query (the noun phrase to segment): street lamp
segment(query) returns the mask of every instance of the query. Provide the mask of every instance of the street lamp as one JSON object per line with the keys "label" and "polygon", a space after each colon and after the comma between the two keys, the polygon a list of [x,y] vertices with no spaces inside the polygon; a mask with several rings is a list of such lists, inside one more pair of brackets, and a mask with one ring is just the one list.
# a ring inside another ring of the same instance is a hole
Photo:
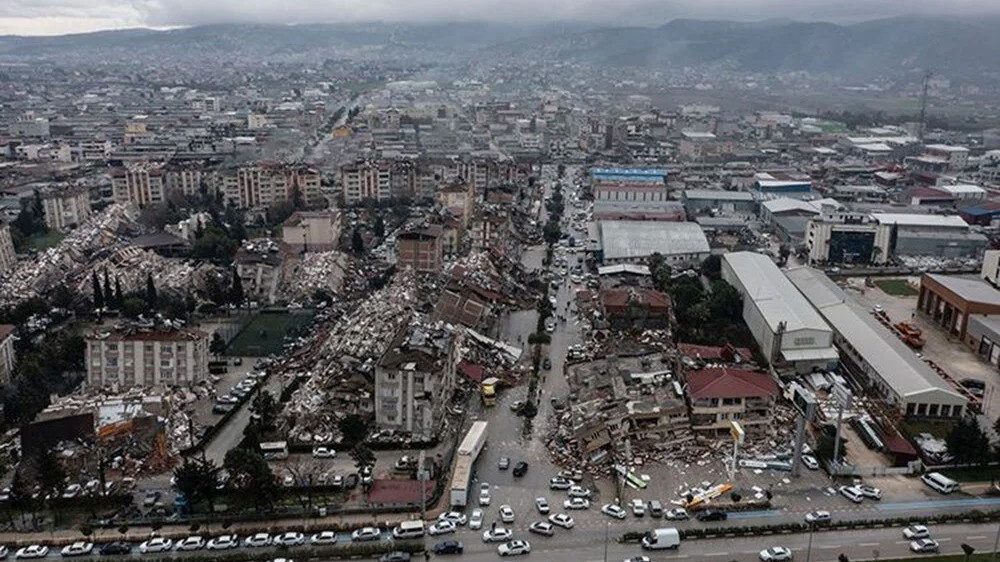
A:
{"label": "street lamp", "polygon": [[813,534],[815,527],[815,523],[810,521],[809,526],[808,545],[807,549],[806,562],[810,562],[811,558],[811,551],[813,540]]}

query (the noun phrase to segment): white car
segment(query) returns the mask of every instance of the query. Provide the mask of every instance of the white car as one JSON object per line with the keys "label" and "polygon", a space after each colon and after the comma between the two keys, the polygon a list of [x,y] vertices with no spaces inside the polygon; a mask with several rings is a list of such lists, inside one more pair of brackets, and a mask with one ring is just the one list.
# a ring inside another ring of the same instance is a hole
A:
{"label": "white car", "polygon": [[689,518],[688,512],[683,508],[674,508],[669,510],[664,513],[664,518],[668,520],[685,520]]}
{"label": "white car", "polygon": [[881,500],[882,496],[882,491],[878,488],[873,486],[867,485],[860,485],[855,487],[861,495],[867,498],[877,500]]}
{"label": "white car", "polygon": [[336,450],[323,446],[319,446],[312,449],[312,456],[315,458],[336,458]]}
{"label": "white car", "polygon": [[626,511],[620,506],[616,504],[609,503],[602,506],[601,511],[604,514],[617,519],[625,519],[627,515]]}
{"label": "white car", "polygon": [[808,523],[815,523],[817,524],[830,522],[832,517],[830,512],[823,510],[816,511],[810,512],[805,515],[805,521]]}
{"label": "white car", "polygon": [[565,529],[570,529],[574,527],[575,523],[574,519],[568,515],[564,513],[557,513],[559,514],[554,514],[549,517],[549,520],[552,524],[557,525]]}
{"label": "white car", "polygon": [[449,520],[439,520],[428,528],[428,534],[432,536],[454,533],[457,527],[455,523]]}
{"label": "white car", "polygon": [[592,492],[588,489],[580,486],[571,486],[568,491],[568,496],[572,498],[590,498]]}
{"label": "white car", "polygon": [[66,546],[61,549],[61,556],[67,557],[89,555],[93,549],[93,543],[82,541],[78,541]]}
{"label": "white car", "polygon": [[199,536],[190,536],[181,540],[176,543],[176,551],[191,551],[200,550],[205,547],[205,542],[203,538]]}
{"label": "white car", "polygon": [[928,538],[924,538],[910,542],[910,549],[914,552],[939,552],[939,543],[933,539]]}
{"label": "white car", "polygon": [[645,512],[645,502],[640,499],[636,498],[631,501],[631,508],[634,516],[640,517],[644,516]]}
{"label": "white car", "polygon": [[4,559],[9,555],[9,551],[7,547],[3,545],[0,545],[0,559]]}
{"label": "white car", "polygon": [[854,503],[862,503],[864,497],[858,488],[853,486],[842,486],[838,488],[839,493]]}
{"label": "white car", "polygon": [[468,524],[469,529],[476,530],[481,529],[483,522],[483,516],[484,518],[483,510],[479,508],[475,508],[472,513],[469,519]]}
{"label": "white car", "polygon": [[276,536],[272,540],[272,544],[276,546],[298,546],[303,544],[305,540],[303,533],[297,532],[286,532]]}
{"label": "white car", "polygon": [[486,530],[482,535],[483,541],[487,543],[496,542],[502,542],[510,540],[513,534],[512,530],[502,527],[497,527]]}
{"label": "white car", "polygon": [[62,495],[63,498],[68,499],[74,498],[78,496],[82,491],[82,485],[74,483],[67,486],[64,491]]}
{"label": "white car", "polygon": [[499,515],[502,522],[507,523],[513,523],[515,519],[515,515],[513,509],[509,505],[505,504],[500,507],[499,511]]}
{"label": "white car", "polygon": [[140,544],[139,549],[141,554],[165,552],[171,550],[173,543],[172,539],[161,537],[154,537]]}
{"label": "white car", "polygon": [[362,542],[378,540],[381,536],[381,532],[378,528],[372,527],[362,527],[362,528],[354,530],[351,535],[351,540],[355,542]]}
{"label": "white car", "polygon": [[22,559],[43,558],[48,555],[49,549],[47,546],[39,545],[31,545],[19,549],[15,554],[15,559]]}
{"label": "white car", "polygon": [[765,549],[759,552],[759,557],[762,562],[784,562],[791,561],[793,557],[792,552],[787,548],[778,546]]}
{"label": "white car", "polygon": [[914,525],[904,529],[902,533],[904,538],[912,540],[918,539],[929,538],[930,536],[930,531],[925,525]]}
{"label": "white car", "polygon": [[257,533],[247,537],[244,541],[244,546],[249,548],[266,547],[271,545],[271,538],[269,534],[265,533]]}
{"label": "white car", "polygon": [[535,498],[535,506],[538,512],[543,515],[547,515],[550,511],[550,507],[546,498],[542,497]]}
{"label": "white car", "polygon": [[466,515],[460,512],[454,511],[450,511],[442,514],[437,517],[438,521],[442,521],[447,520],[452,522],[457,526],[462,526],[466,525],[467,521]]}
{"label": "white car", "polygon": [[490,485],[485,482],[480,484],[479,506],[489,506],[491,502],[491,498]]}
{"label": "white car", "polygon": [[569,479],[557,476],[551,478],[549,483],[550,489],[555,490],[568,490],[573,486],[573,482]]}
{"label": "white car", "polygon": [[515,540],[499,545],[497,549],[499,555],[503,556],[524,555],[530,553],[531,549],[530,544],[524,540]]}
{"label": "white car", "polygon": [[563,505],[565,509],[569,509],[580,510],[589,509],[590,505],[590,501],[584,498],[575,497],[564,500]]}
{"label": "white car", "polygon": [[530,524],[528,530],[529,532],[550,537],[554,535],[554,528],[551,522],[545,521],[535,521]]}
{"label": "white car", "polygon": [[802,455],[801,459],[803,464],[810,470],[819,470],[819,464],[816,458],[810,455]]}
{"label": "white car", "polygon": [[645,556],[635,556],[637,557],[627,558],[629,559],[624,559],[623,562],[650,562],[650,558]]}
{"label": "white car", "polygon": [[310,540],[310,544],[315,545],[331,545],[337,543],[337,533],[333,531],[322,531],[311,536]]}
{"label": "white car", "polygon": [[225,550],[239,547],[239,541],[237,535],[231,534],[226,535],[220,535],[209,540],[206,546],[207,550]]}

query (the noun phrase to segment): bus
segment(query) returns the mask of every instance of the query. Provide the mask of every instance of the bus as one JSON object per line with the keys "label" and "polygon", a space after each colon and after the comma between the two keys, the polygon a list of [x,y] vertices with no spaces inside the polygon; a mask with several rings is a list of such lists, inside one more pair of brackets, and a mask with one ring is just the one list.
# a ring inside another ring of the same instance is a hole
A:
{"label": "bus", "polygon": [[265,460],[283,460],[289,458],[289,453],[287,441],[276,441],[274,442],[264,442],[260,443],[260,449]]}

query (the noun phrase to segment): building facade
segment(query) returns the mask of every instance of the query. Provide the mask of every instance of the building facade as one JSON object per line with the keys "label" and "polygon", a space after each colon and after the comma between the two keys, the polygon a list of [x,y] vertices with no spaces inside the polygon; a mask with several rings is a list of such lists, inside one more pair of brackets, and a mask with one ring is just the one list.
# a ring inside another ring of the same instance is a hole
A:
{"label": "building facade", "polygon": [[122,390],[135,387],[192,386],[208,379],[209,335],[205,332],[193,329],[151,329],[130,328],[123,330],[90,333],[86,338],[87,385],[91,388],[117,388]]}
{"label": "building facade", "polygon": [[0,325],[0,384],[5,384],[9,383],[13,375],[17,362],[16,353],[14,347],[14,333],[15,326],[11,325]]}
{"label": "building facade", "polygon": [[116,168],[111,171],[111,179],[113,198],[116,203],[134,203],[141,207],[151,204],[164,202],[166,198],[165,174],[162,166],[153,165],[148,163],[140,163],[120,168]]}
{"label": "building facade", "polygon": [[89,218],[92,213],[90,198],[88,190],[81,187],[48,193],[42,196],[45,223],[48,228],[59,231],[65,231],[75,227]]}
{"label": "building facade", "polygon": [[692,429],[697,431],[728,432],[733,421],[737,421],[748,431],[771,425],[774,421],[773,410],[778,393],[777,383],[768,373],[733,367],[712,367],[685,373]]}
{"label": "building facade", "polygon": [[0,275],[6,274],[12,272],[15,268],[17,264],[16,256],[10,232],[10,228],[7,224],[0,222]]}
{"label": "building facade", "polygon": [[441,271],[443,266],[443,232],[441,226],[432,226],[424,228],[411,230],[397,235],[397,264],[399,268],[410,267],[418,271],[435,273]]}
{"label": "building facade", "polygon": [[339,211],[298,211],[292,214],[282,226],[282,241],[294,251],[329,251],[335,249],[338,245],[341,233],[341,216]]}

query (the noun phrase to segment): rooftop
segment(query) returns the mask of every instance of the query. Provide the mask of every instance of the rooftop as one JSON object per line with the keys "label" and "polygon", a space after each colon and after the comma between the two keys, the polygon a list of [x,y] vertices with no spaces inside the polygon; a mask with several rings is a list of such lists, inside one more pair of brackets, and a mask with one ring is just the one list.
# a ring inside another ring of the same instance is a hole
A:
{"label": "rooftop", "polygon": [[709,199],[733,201],[738,201],[753,202],[754,198],[752,193],[743,191],[731,191],[703,189],[688,189],[683,192],[685,199]]}
{"label": "rooftop", "polygon": [[707,253],[711,250],[706,236],[698,224],[690,222],[633,221],[599,221],[600,239],[605,259],[645,258],[655,253],[667,255]]}
{"label": "rooftop", "polygon": [[895,224],[899,226],[922,226],[956,228],[968,228],[967,224],[959,215],[941,215],[901,213],[897,214],[891,213],[872,213],[872,218],[882,224]]}
{"label": "rooftop", "polygon": [[933,280],[966,301],[985,304],[1000,306],[1000,292],[987,283],[981,280],[961,277],[929,273],[925,273],[924,276]]}
{"label": "rooftop", "polygon": [[685,373],[689,394],[696,399],[715,398],[719,399],[732,398],[759,398],[775,396],[778,392],[777,384],[769,374],[746,369],[723,367],[713,367]]}

